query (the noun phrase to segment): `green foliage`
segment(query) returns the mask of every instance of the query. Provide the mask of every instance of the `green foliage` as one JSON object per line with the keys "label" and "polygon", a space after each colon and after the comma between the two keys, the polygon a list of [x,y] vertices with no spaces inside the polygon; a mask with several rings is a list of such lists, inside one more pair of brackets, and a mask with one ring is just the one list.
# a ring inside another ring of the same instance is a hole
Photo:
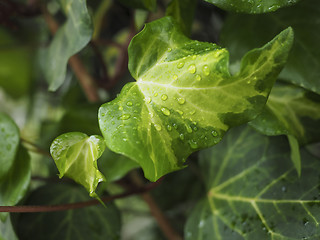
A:
{"label": "green foliage", "polygon": [[67,19],[65,23],[56,33],[47,51],[46,61],[43,66],[43,71],[48,82],[50,91],[56,91],[61,86],[64,81],[66,76],[67,64],[70,57],[80,51],[90,40],[93,33],[91,19],[88,12],[85,0],[63,0],[60,4]]}
{"label": "green foliage", "polygon": [[276,11],[277,9],[288,6],[292,5],[298,2],[300,0],[243,0],[239,1],[231,0],[204,0],[215,5],[225,10],[239,12],[255,14],[270,12]]}
{"label": "green foliage", "polygon": [[320,77],[320,50],[318,46],[320,35],[316,33],[320,27],[319,19],[320,7],[318,0],[305,0],[292,7],[279,10],[272,14],[254,15],[230,14],[226,20],[222,30],[221,39],[222,44],[227,47],[231,54],[231,62],[237,62],[245,52],[264,43],[266,38],[270,38],[282,29],[288,26],[292,27],[295,33],[295,39],[292,50],[285,68],[280,75],[280,78],[311,91],[320,94],[320,85],[318,80]]}
{"label": "green foliage", "polygon": [[[0,211],[0,240],[55,239],[92,239],[163,240],[167,239],[230,240],[315,240],[320,238],[320,193],[320,156],[319,152],[320,132],[320,47],[319,42],[320,4],[319,0],[121,0],[115,1],[49,0],[45,1],[5,1],[1,5],[0,54]],[[34,213],[7,213],[11,211],[30,211]],[[96,199],[105,201],[104,207]]]}
{"label": "green foliage", "polygon": [[99,136],[95,135],[88,137],[86,134],[78,132],[72,132],[61,135],[54,140],[50,148],[50,151],[60,173],[59,177],[67,176],[73,179],[77,182],[85,187],[92,197],[96,197],[95,189],[96,189],[99,182],[105,181],[105,177],[99,171],[97,167],[97,160],[103,153],[105,149],[105,144],[103,139]]}
{"label": "green foliage", "polygon": [[245,239],[249,240],[262,239],[315,239],[320,236],[319,225],[320,216],[319,209],[319,177],[318,170],[320,166],[318,160],[304,150],[302,152],[302,171],[301,178],[297,178],[289,157],[290,149],[285,138],[281,137],[268,138],[257,133],[251,129],[244,127],[231,130],[222,143],[215,147],[202,152],[200,156],[201,169],[205,178],[207,193],[206,197],[200,201],[191,214],[185,229],[186,239]]}
{"label": "green foliage", "polygon": [[[183,168],[184,160],[194,151],[217,144],[229,128],[247,122],[255,117],[260,112],[266,101],[268,95],[277,76],[285,62],[293,40],[292,30],[288,29],[279,34],[275,39],[260,49],[253,50],[243,57],[241,71],[232,77],[228,70],[228,52],[214,44],[190,40],[180,32],[171,18],[164,18],[146,25],[144,30],[133,39],[129,47],[129,70],[137,82],[127,84],[116,99],[103,105],[100,109],[99,114],[100,127],[107,144],[111,150],[129,156],[139,163],[144,171],[146,178],[155,181],[167,173]],[[151,48],[156,44],[158,48]],[[207,102],[209,97],[212,102]]]}
{"label": "green foliage", "polygon": [[[46,239],[50,240],[63,239],[73,240],[74,239],[106,239],[115,240],[120,239],[119,235],[120,231],[121,218],[120,213],[116,206],[111,203],[107,207],[99,206],[66,211],[65,212],[21,214],[18,221],[19,222],[18,235],[19,239],[24,239],[41,240]],[[88,199],[87,193],[82,189],[76,186],[65,184],[49,184],[39,188],[28,197],[26,204],[31,205],[60,204],[73,203],[76,201],[83,201]]]}

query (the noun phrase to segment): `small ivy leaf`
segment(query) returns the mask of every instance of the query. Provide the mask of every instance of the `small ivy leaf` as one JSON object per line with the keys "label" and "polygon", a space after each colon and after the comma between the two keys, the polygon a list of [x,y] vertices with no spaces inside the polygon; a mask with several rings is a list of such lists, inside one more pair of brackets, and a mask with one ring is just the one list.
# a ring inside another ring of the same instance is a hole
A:
{"label": "small ivy leaf", "polygon": [[297,139],[300,145],[303,145],[320,141],[320,131],[319,127],[320,121],[320,98],[315,94],[309,92],[301,88],[290,85],[277,84],[272,90],[267,103],[261,114],[251,122],[249,124],[258,131],[268,136],[285,135],[292,135]]}
{"label": "small ivy leaf", "polygon": [[64,25],[56,33],[47,53],[47,58],[43,66],[43,71],[48,82],[50,91],[56,91],[63,83],[65,79],[68,60],[72,56],[78,52],[84,47],[85,47],[90,40],[93,33],[93,28],[90,16],[86,4],[86,0],[63,0],[65,1],[60,1],[67,19]]}
{"label": "small ivy leaf", "polygon": [[293,32],[291,28],[286,29],[262,48],[252,50],[243,58],[240,72],[232,77],[228,70],[228,51],[214,44],[191,40],[184,36],[175,23],[169,16],[145,25],[145,29],[133,38],[128,50],[129,54],[129,69],[136,82],[127,84],[116,99],[101,106],[99,113],[99,120],[100,128],[108,146],[111,150],[130,157],[141,165],[147,178],[153,181],[168,173],[182,168],[186,158],[194,151],[212,146],[218,143],[229,128],[252,120],[261,112],[276,78],[285,63],[293,41]]}
{"label": "small ivy leaf", "polygon": [[262,13],[271,12],[275,11],[280,8],[290,6],[295,4],[300,0],[280,0],[282,1],[276,0],[244,0],[240,1],[230,0],[204,0],[215,5],[225,10],[246,13],[257,14]]}
{"label": "small ivy leaf", "polygon": [[13,164],[18,148],[20,136],[18,127],[17,126],[14,122],[9,116],[5,114],[0,112],[0,167],[0,179],[2,179],[7,173]]}
{"label": "small ivy leaf", "polygon": [[102,173],[98,170],[97,163],[97,159],[101,156],[104,151],[106,146],[102,137],[97,135],[87,136],[86,134],[78,132],[70,132],[61,135],[54,140],[50,148],[50,152],[60,173],[59,177],[67,176],[85,187],[89,193],[91,197],[97,197],[95,190],[99,182],[105,181],[105,178]]}

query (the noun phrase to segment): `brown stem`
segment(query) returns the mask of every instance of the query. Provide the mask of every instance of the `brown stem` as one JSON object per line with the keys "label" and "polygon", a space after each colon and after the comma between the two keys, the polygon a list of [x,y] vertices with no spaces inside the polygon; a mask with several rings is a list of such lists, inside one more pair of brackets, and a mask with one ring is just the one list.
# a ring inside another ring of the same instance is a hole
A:
{"label": "brown stem", "polygon": [[[147,204],[149,207],[151,213],[154,217],[165,236],[170,240],[182,240],[182,238],[174,229],[171,225],[169,221],[157,204],[153,198],[150,193],[146,192],[141,195],[143,199]],[[130,176],[131,176],[131,180],[138,186],[139,186],[143,185],[143,181],[139,175],[135,170]],[[162,179],[157,180],[161,182]]]}
{"label": "brown stem", "polygon": [[[57,205],[48,205],[40,206],[42,205],[28,206],[0,206],[0,212],[16,212],[25,213],[30,212],[28,213],[43,212],[66,211],[66,210],[77,209],[92,206],[100,204],[101,203],[97,200],[89,200],[89,201],[73,203]],[[119,194],[111,196],[106,196],[101,198],[101,200],[105,203],[118,199],[127,197],[143,193],[149,191],[154,188],[159,184],[159,182],[155,182],[155,183],[148,184],[133,190],[129,190],[129,191]]]}
{"label": "brown stem", "polygon": [[33,152],[41,154],[47,156],[51,157],[50,153],[42,149],[37,145],[32,142],[21,137],[20,136],[20,140],[25,143],[31,146],[33,148],[28,148],[28,150],[33,151]]}
{"label": "brown stem", "polygon": [[[69,59],[69,63],[71,68],[75,74],[81,86],[84,91],[87,98],[90,102],[97,102],[99,101],[99,97],[96,85],[94,79],[90,75],[83,64],[78,56],[79,55],[74,55]],[[55,20],[46,9],[44,6],[43,10],[44,18],[50,30],[53,35],[55,34],[59,27],[56,21]]]}

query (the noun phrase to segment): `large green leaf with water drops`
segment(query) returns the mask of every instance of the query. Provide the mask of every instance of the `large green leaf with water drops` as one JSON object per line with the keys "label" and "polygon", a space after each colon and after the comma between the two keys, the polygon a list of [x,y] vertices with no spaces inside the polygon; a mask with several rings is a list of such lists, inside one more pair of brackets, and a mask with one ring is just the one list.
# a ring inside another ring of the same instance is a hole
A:
{"label": "large green leaf with water drops", "polygon": [[239,63],[243,54],[250,49],[260,46],[263,42],[285,27],[290,26],[294,29],[295,35],[295,40],[285,68],[280,74],[280,78],[286,81],[320,94],[320,86],[319,82],[320,76],[320,33],[319,35],[320,23],[319,19],[320,11],[320,5],[318,0],[305,0],[292,7],[279,10],[274,13],[259,15],[229,14],[223,27],[220,40],[222,45],[226,47],[230,52],[231,56],[231,63]]}
{"label": "large green leaf with water drops", "polygon": [[146,25],[145,29],[134,37],[129,47],[129,69],[132,75],[137,81],[126,85],[116,99],[101,106],[99,113],[99,120],[100,128],[108,146],[111,150],[129,156],[141,165],[147,178],[154,181],[165,174],[182,168],[186,158],[194,151],[211,146],[219,142],[224,134],[230,127],[242,124],[253,119],[263,108],[276,77],[284,65],[293,40],[293,33],[290,28],[286,29],[270,42],[261,48],[252,50],[243,58],[241,70],[236,75],[231,76],[228,69],[228,51],[212,43],[194,41],[184,36],[175,23],[169,16]]}
{"label": "large green leaf with water drops", "polygon": [[187,240],[195,239],[204,240],[208,239],[233,240],[279,239],[283,240],[320,239],[320,216],[319,179],[320,161],[306,151],[302,150],[302,173],[299,179],[290,161],[290,150],[286,137],[267,137],[260,134],[247,127],[242,127],[231,130],[221,143],[214,148],[203,151],[200,156],[200,164],[207,187],[206,197],[197,205],[190,216],[185,228],[185,235]]}
{"label": "large green leaf with water drops", "polygon": [[13,165],[16,154],[18,148],[20,136],[18,127],[17,126],[14,122],[7,114],[0,112],[0,167],[0,180],[5,176],[11,167]]}
{"label": "large green leaf with water drops", "polygon": [[294,136],[298,140],[300,144],[310,143],[320,141],[320,129],[317,127],[320,126],[320,96],[309,92],[301,88],[290,85],[276,85],[272,90],[265,108],[261,114],[257,118],[250,122],[250,125],[262,133],[270,136],[281,135],[281,134]]}
{"label": "large green leaf with water drops", "polygon": [[280,8],[290,6],[298,2],[300,0],[243,0],[239,1],[233,0],[204,0],[215,5],[225,10],[246,13],[257,14],[262,13],[271,12],[275,11]]}
{"label": "large green leaf with water drops", "polygon": [[105,177],[103,175],[98,169],[97,164],[97,160],[104,152],[106,146],[102,137],[97,135],[87,136],[86,134],[78,132],[71,132],[60,135],[52,143],[50,149],[51,154],[60,173],[59,177],[61,178],[64,176],[71,178],[78,183],[84,186],[92,197],[97,197],[95,190],[100,182],[105,181]]}
{"label": "large green leaf with water drops", "polygon": [[173,17],[179,24],[184,34],[188,36],[190,35],[193,21],[196,8],[196,0],[172,0],[169,4],[166,10],[166,15],[169,16]]}
{"label": "large green leaf with water drops", "polygon": [[[13,206],[17,204],[25,195],[28,189],[30,181],[31,175],[31,166],[30,157],[28,153],[24,147],[20,145],[18,149],[12,166],[5,176],[0,180],[0,206]],[[1,212],[0,215],[0,220],[5,221],[9,213]]]}
{"label": "large green leaf with water drops", "polygon": [[[31,213],[21,214],[17,223],[17,234],[19,239],[28,240],[58,240],[56,239],[67,240],[91,239],[98,240],[120,240],[121,216],[119,211],[115,204],[111,202],[105,207],[100,204],[84,208],[65,211],[37,213]],[[27,199],[25,205],[54,205],[88,201],[90,200],[85,190],[78,186],[64,183],[62,184],[47,184],[33,191]]]}
{"label": "large green leaf with water drops", "polygon": [[85,47],[90,40],[93,32],[92,22],[86,5],[86,0],[65,0],[60,2],[67,19],[63,26],[59,28],[52,41],[47,51],[46,60],[43,65],[43,71],[49,84],[49,90],[54,91],[60,87],[65,80],[67,65],[69,58],[78,52],[84,47]]}

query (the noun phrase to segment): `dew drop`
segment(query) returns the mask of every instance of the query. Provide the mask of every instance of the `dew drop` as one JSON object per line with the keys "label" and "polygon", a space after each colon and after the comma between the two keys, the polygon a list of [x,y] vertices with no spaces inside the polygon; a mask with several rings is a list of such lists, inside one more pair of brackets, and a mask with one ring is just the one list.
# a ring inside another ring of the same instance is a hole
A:
{"label": "dew drop", "polygon": [[177,124],[174,123],[173,126],[174,129],[177,129],[178,128]]}
{"label": "dew drop", "polygon": [[198,57],[195,55],[193,55],[192,58],[194,60]]}
{"label": "dew drop", "polygon": [[166,94],[163,94],[161,97],[162,100],[165,101],[169,98],[168,97]]}
{"label": "dew drop", "polygon": [[170,112],[167,108],[163,107],[162,106],[161,110],[164,115],[169,116],[170,114]]}
{"label": "dew drop", "polygon": [[184,134],[180,134],[179,137],[181,140],[184,140],[185,136],[184,138]]}
{"label": "dew drop", "polygon": [[203,66],[203,71],[204,75],[208,76],[210,74],[210,70],[208,66],[206,65]]}
{"label": "dew drop", "polygon": [[177,98],[178,103],[182,105],[183,104],[185,103],[185,99],[183,98]]}
{"label": "dew drop", "polygon": [[173,80],[177,80],[178,79],[178,75],[174,74],[173,76]]}
{"label": "dew drop", "polygon": [[105,116],[105,113],[101,113],[101,116]]}
{"label": "dew drop", "polygon": [[176,111],[181,115],[185,114],[184,113],[183,111],[177,110]]}
{"label": "dew drop", "polygon": [[151,102],[151,98],[150,97],[146,97],[145,100],[148,104],[149,103]]}
{"label": "dew drop", "polygon": [[129,101],[125,104],[128,106],[132,106],[134,104],[130,101]]}
{"label": "dew drop", "polygon": [[172,51],[172,48],[168,48],[167,51],[170,52]]}
{"label": "dew drop", "polygon": [[196,72],[196,66],[193,64],[191,64],[188,69],[189,72],[193,74]]}
{"label": "dew drop", "polygon": [[161,131],[162,127],[160,125],[156,124],[154,124],[154,128],[155,127],[157,131]]}
{"label": "dew drop", "polygon": [[197,74],[195,78],[198,82],[199,81],[202,79],[200,75]]}
{"label": "dew drop", "polygon": [[214,130],[211,132],[214,137],[218,136],[218,135],[217,131]]}
{"label": "dew drop", "polygon": [[191,148],[194,149],[198,148],[198,146],[197,142],[193,140],[189,140],[188,142]]}
{"label": "dew drop", "polygon": [[192,133],[192,128],[188,125],[186,125],[186,129],[188,133]]}
{"label": "dew drop", "polygon": [[182,69],[180,68],[184,67],[184,62],[180,62],[177,66],[178,69]]}
{"label": "dew drop", "polygon": [[126,120],[130,118],[132,116],[129,114],[124,114],[118,118],[121,120]]}
{"label": "dew drop", "polygon": [[149,112],[150,117],[152,118],[154,115],[152,112]]}
{"label": "dew drop", "polygon": [[122,111],[123,109],[122,105],[121,107],[120,105],[118,109]]}
{"label": "dew drop", "polygon": [[170,131],[172,130],[172,127],[169,125],[167,125],[167,130]]}
{"label": "dew drop", "polygon": [[155,98],[157,95],[158,97],[158,93],[154,93]]}

